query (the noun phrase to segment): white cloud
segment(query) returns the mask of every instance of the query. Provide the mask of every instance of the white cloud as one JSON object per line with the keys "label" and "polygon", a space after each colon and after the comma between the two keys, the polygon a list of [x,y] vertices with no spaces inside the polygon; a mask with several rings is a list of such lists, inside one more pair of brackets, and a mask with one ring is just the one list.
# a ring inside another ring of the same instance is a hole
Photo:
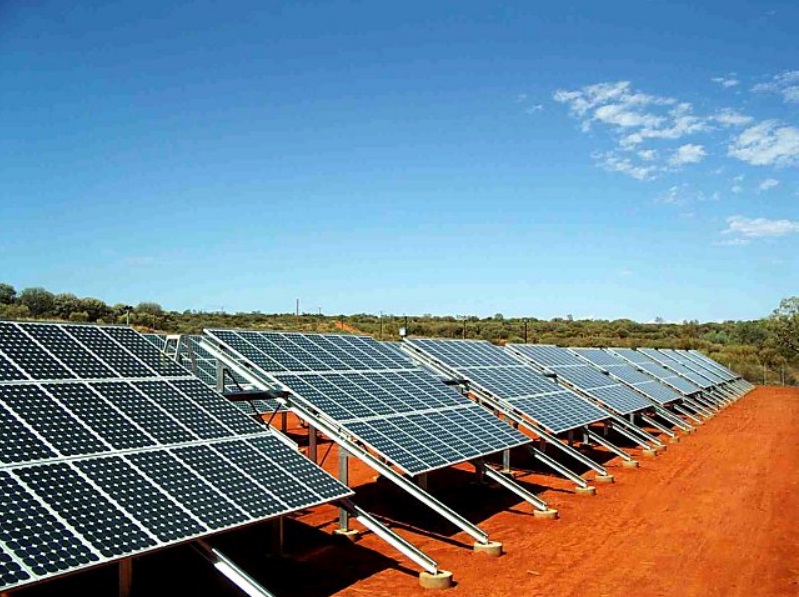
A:
{"label": "white cloud", "polygon": [[746,129],[732,141],[728,148],[728,155],[753,165],[791,166],[799,163],[799,128],[781,124],[775,120],[767,120]]}
{"label": "white cloud", "polygon": [[651,161],[655,160],[658,156],[657,150],[648,149],[646,150],[640,150],[637,152],[639,157],[643,160],[647,161]]}
{"label": "white cloud", "polygon": [[754,120],[752,117],[745,115],[731,108],[724,108],[711,118],[716,122],[724,126],[742,126],[750,123]]}
{"label": "white cloud", "polygon": [[526,113],[531,115],[543,110],[543,105],[541,104],[535,104],[531,106],[526,110]]}
{"label": "white cloud", "polygon": [[633,275],[634,271],[632,269],[628,268],[623,268],[617,273],[621,276],[625,277]]}
{"label": "white cloud", "polygon": [[777,220],[772,220],[764,218],[749,218],[738,215],[727,217],[727,229],[723,230],[721,234],[732,234],[747,238],[766,237],[777,237],[799,232],[799,221],[793,221],[785,219]]}
{"label": "white cloud", "polygon": [[711,79],[711,81],[717,83],[725,88],[730,88],[739,85],[740,81],[732,76],[727,77],[715,77]]}
{"label": "white cloud", "polygon": [[646,166],[635,164],[629,158],[621,156],[617,153],[613,152],[599,153],[593,156],[601,167],[610,172],[617,172],[626,174],[638,180],[649,180],[655,176],[658,171],[657,166]]}
{"label": "white cloud", "polygon": [[521,103],[527,100],[528,95],[524,93],[521,93],[516,96],[515,100],[517,103]]}
{"label": "white cloud", "polygon": [[762,93],[774,93],[782,96],[784,102],[789,103],[799,103],[799,69],[792,71],[786,71],[780,74],[774,76],[771,82],[758,84],[753,87],[751,91]]}
{"label": "white cloud", "polygon": [[732,239],[718,241],[711,243],[715,246],[735,246],[748,245],[750,242],[750,240],[742,238],[734,238]]}
{"label": "white cloud", "polygon": [[758,189],[762,192],[767,191],[779,185],[779,180],[773,178],[769,178],[764,180],[759,184]]}
{"label": "white cloud", "polygon": [[683,196],[683,187],[676,185],[671,187],[664,193],[655,199],[656,203],[666,204],[681,205],[686,202]]}
{"label": "white cloud", "polygon": [[670,163],[675,166],[696,163],[700,162],[707,154],[707,153],[702,145],[692,144],[686,144],[681,146],[675,151],[670,160]]}

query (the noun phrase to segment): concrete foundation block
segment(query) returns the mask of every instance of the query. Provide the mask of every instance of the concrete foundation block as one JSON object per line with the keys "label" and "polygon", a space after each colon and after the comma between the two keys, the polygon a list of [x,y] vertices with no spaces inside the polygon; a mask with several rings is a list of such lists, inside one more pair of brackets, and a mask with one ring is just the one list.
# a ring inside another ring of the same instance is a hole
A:
{"label": "concrete foundation block", "polygon": [[541,519],[558,519],[558,511],[554,509],[549,509],[544,511],[536,509],[533,512],[533,517]]}
{"label": "concrete foundation block", "polygon": [[491,557],[498,557],[502,555],[503,551],[503,547],[502,543],[493,541],[489,541],[488,543],[483,543],[475,542],[473,548],[475,553],[481,553],[487,555]]}
{"label": "concrete foundation block", "polygon": [[640,466],[639,465],[638,461],[634,460],[625,460],[623,461],[622,462],[622,466],[626,468],[637,468]]}
{"label": "concrete foundation block", "polygon": [[602,475],[596,474],[593,479],[595,483],[610,484],[615,482],[614,475]]}
{"label": "concrete foundation block", "polygon": [[432,574],[425,571],[422,571],[419,576],[419,583],[422,588],[432,590],[442,590],[450,588],[453,586],[453,576],[452,572],[441,570],[434,574]]}
{"label": "concrete foundation block", "polygon": [[596,495],[596,488],[592,486],[581,487],[577,486],[574,490],[575,494],[580,495],[589,495],[591,496]]}

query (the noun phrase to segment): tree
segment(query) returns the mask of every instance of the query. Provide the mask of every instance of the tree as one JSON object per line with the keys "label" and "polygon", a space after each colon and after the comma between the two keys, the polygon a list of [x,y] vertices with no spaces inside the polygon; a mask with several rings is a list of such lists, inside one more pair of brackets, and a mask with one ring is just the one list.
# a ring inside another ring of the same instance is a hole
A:
{"label": "tree", "polygon": [[111,308],[103,301],[99,299],[88,297],[79,300],[80,306],[79,310],[87,315],[87,321],[95,321],[111,314]]}
{"label": "tree", "polygon": [[794,296],[782,300],[779,306],[772,314],[767,321],[767,327],[773,334],[775,343],[784,354],[794,356],[799,355],[799,297]]}
{"label": "tree", "polygon": [[69,319],[72,313],[80,310],[80,300],[76,295],[69,293],[61,293],[54,296],[53,314],[60,319]]}
{"label": "tree", "polygon": [[19,296],[19,302],[23,305],[27,306],[30,312],[33,317],[39,317],[53,314],[55,295],[43,288],[37,287],[32,288],[27,288],[22,291]]}
{"label": "tree", "polygon": [[0,283],[0,305],[8,305],[13,304],[16,298],[16,291],[13,286],[4,283]]}

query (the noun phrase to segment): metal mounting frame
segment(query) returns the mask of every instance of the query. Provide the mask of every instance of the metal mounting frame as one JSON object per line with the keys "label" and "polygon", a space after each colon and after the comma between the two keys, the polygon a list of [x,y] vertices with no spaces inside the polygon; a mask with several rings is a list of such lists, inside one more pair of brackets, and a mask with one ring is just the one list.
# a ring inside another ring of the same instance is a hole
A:
{"label": "metal mounting frame", "polygon": [[[310,426],[323,433],[351,455],[357,458],[384,477],[388,479],[480,543],[485,544],[489,543],[488,533],[419,487],[410,480],[373,455],[365,448],[351,440],[347,433],[339,429],[336,422],[320,413],[316,413],[303,405],[289,399],[284,399],[285,405]],[[225,362],[230,368],[256,386],[280,385],[272,381],[263,380],[253,371],[243,366],[214,346],[203,340],[203,347],[216,358]]]}
{"label": "metal mounting frame", "polygon": [[[528,415],[517,409],[511,404],[481,389],[472,387],[466,382],[463,393],[480,404],[487,406],[496,413],[534,434],[538,438],[557,448],[581,463],[603,476],[608,474],[607,469],[568,445],[559,441],[555,435],[545,430],[537,423],[531,422]],[[563,465],[546,456],[543,452],[537,451],[545,456],[546,460],[536,457],[543,463],[559,474],[583,487],[587,485],[584,479]],[[417,350],[412,353],[406,353],[416,361],[437,373],[450,376],[448,380],[457,379],[452,377],[453,372],[436,362]],[[468,380],[459,380],[464,383]]]}
{"label": "metal mounting frame", "polygon": [[587,439],[605,448],[618,456],[624,460],[629,462],[635,460],[629,454],[605,438],[591,430],[586,428],[584,432]]}

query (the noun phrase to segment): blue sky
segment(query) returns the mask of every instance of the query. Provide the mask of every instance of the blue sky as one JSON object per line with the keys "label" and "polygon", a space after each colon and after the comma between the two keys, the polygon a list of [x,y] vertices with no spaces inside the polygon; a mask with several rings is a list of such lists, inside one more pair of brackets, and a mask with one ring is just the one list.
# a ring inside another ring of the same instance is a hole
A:
{"label": "blue sky", "polygon": [[0,279],[18,287],[37,286],[117,302],[157,301],[169,309],[292,311],[297,297],[306,311],[510,315],[684,320],[754,319],[768,314],[783,297],[799,294],[799,50],[795,40],[799,6],[792,2],[656,3],[326,2],[78,2],[5,3],[0,9]]}

